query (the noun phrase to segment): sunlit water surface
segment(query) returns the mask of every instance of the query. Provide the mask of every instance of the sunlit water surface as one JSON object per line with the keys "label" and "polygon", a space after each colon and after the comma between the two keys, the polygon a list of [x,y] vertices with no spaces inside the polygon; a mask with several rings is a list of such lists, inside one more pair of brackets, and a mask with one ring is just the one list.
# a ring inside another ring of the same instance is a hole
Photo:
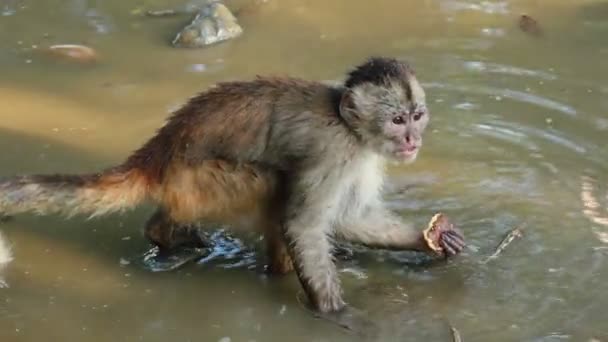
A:
{"label": "sunlit water surface", "polygon": [[[171,109],[217,81],[249,78],[257,74],[287,74],[320,80],[337,79],[353,64],[374,53],[410,59],[425,86],[433,117],[421,155],[415,164],[391,169],[391,181],[400,186],[387,197],[392,207],[422,227],[434,212],[445,211],[464,230],[470,247],[452,262],[427,265],[416,254],[361,251],[340,263],[347,301],[368,312],[380,327],[379,341],[449,341],[448,321],[460,331],[465,341],[608,341],[608,82],[608,4],[604,1],[476,1],[470,0],[382,1],[234,1],[226,3],[237,12],[246,34],[236,40],[202,50],[175,50],[167,42],[191,17],[147,18],[136,15],[143,10],[192,5],[182,1],[2,0],[0,4],[0,176],[22,173],[92,171],[118,162],[150,136]],[[0,341],[349,341],[354,337],[329,323],[313,318],[298,301],[299,285],[293,275],[276,279],[263,274],[264,259],[257,236],[238,236],[239,240],[226,240],[213,256],[171,272],[151,272],[140,263],[149,247],[140,230],[152,208],[142,208],[126,214],[96,219],[22,216],[1,226],[14,251],[15,259],[3,276],[9,287],[0,289]],[[92,67],[57,62],[37,53],[36,48],[59,43],[84,43],[98,50],[102,63]],[[492,262],[481,263],[510,229],[525,224],[525,234]],[[538,38],[518,30],[517,17],[528,12],[540,22],[544,34]]]}

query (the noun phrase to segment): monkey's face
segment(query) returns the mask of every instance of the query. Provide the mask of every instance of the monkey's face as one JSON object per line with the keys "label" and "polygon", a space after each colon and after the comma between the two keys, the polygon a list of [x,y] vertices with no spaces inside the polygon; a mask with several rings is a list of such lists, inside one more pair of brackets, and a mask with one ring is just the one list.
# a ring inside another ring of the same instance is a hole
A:
{"label": "monkey's face", "polygon": [[400,80],[386,83],[387,85],[380,86],[373,84],[363,84],[352,89],[351,95],[352,106],[351,113],[348,117],[352,125],[371,148],[390,159],[402,162],[414,162],[422,145],[422,135],[429,121],[430,114],[426,106],[424,92],[414,77],[410,76],[407,81]]}

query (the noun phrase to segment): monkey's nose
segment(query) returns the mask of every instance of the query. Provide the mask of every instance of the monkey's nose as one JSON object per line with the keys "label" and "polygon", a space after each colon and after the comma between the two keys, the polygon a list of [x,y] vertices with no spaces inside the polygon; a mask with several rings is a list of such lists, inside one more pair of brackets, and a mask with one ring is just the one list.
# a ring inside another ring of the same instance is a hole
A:
{"label": "monkey's nose", "polygon": [[418,146],[420,142],[420,139],[412,136],[413,135],[407,134],[406,134],[404,139],[405,143],[411,145]]}

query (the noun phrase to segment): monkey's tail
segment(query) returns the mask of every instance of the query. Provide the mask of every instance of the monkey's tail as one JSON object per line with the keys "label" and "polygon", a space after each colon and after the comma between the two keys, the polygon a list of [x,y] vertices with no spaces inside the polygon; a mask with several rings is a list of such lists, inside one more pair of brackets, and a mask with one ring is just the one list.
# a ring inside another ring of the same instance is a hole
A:
{"label": "monkey's tail", "polygon": [[21,176],[0,180],[0,216],[7,216],[27,212],[32,212],[40,215],[57,213],[72,216],[78,214],[84,214],[93,217],[119,211],[123,211],[134,207],[149,197],[151,189],[147,177],[138,169],[115,168],[98,174],[80,175],[45,175]]}

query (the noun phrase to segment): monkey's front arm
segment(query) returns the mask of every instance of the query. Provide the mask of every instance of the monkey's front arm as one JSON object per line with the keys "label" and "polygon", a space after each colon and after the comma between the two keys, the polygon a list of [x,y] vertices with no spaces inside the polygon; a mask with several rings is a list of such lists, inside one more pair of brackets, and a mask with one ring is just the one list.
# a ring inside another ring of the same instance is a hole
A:
{"label": "monkey's front arm", "polygon": [[[464,247],[464,239],[461,233],[448,224],[445,224],[435,227],[434,232],[425,239],[423,231],[414,229],[412,226],[404,222],[393,212],[379,205],[370,209],[367,214],[360,218],[339,226],[336,232],[338,236],[348,241],[365,245],[374,248],[381,248],[399,250],[414,250],[428,253],[443,254],[447,256],[453,256],[459,253]],[[426,240],[430,238],[432,241]]]}

